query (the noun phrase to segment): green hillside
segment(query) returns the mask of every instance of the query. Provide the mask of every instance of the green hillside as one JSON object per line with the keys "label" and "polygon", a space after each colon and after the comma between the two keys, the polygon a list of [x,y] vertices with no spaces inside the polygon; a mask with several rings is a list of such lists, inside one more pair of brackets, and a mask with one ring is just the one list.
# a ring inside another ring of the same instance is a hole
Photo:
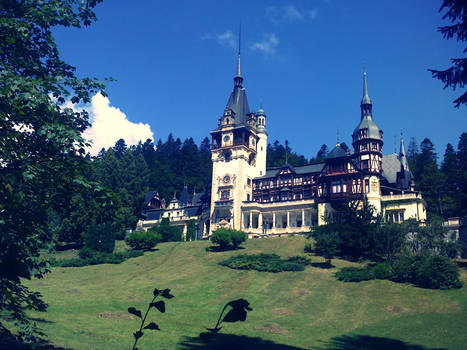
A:
{"label": "green hillside", "polygon": [[[161,331],[150,331],[140,340],[140,349],[203,349],[198,337],[207,327],[213,327],[224,304],[233,299],[246,298],[253,309],[248,315],[247,321],[224,325],[219,338],[227,344],[236,341],[249,344],[251,349],[295,349],[299,348],[338,349],[431,349],[435,348],[462,349],[467,342],[467,288],[445,291],[422,289],[380,280],[357,283],[338,282],[333,276],[335,269],[329,270],[309,266],[302,272],[284,272],[277,274],[252,271],[239,271],[220,266],[218,262],[232,255],[244,253],[276,253],[283,257],[302,254],[305,239],[301,237],[282,238],[249,240],[243,250],[216,253],[205,251],[210,243],[205,241],[186,243],[165,243],[158,245],[158,250],[127,261],[119,265],[102,265],[77,268],[55,268],[45,279],[28,282],[33,289],[41,292],[49,305],[49,312],[33,314],[53,344],[74,349],[129,349],[139,322],[125,311],[131,306],[143,309],[152,296],[153,288],[170,288],[176,298],[166,301],[167,311],[164,315],[153,311],[149,318],[159,324]],[[340,267],[351,264],[337,259],[334,264]],[[462,280],[467,281],[467,271],[462,269]],[[319,257],[312,257],[313,262],[324,261]],[[421,347],[408,347],[415,344]]]}

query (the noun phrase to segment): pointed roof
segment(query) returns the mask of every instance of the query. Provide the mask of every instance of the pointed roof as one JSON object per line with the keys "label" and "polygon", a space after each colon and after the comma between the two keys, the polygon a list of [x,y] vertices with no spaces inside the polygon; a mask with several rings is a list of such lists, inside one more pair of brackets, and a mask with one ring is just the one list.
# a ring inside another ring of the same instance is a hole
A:
{"label": "pointed roof", "polygon": [[342,147],[340,143],[337,143],[335,147],[329,152],[325,158],[326,159],[331,159],[338,158],[347,157],[348,155],[344,148],[345,147]]}
{"label": "pointed roof", "polygon": [[241,74],[241,62],[240,39],[239,35],[239,47],[238,54],[237,69],[236,74],[234,78],[234,88],[230,96],[225,109],[231,109],[235,114],[235,125],[247,125],[247,122],[250,111],[245,89],[243,87],[243,78]]}
{"label": "pointed roof", "polygon": [[403,136],[402,132],[401,134],[400,145],[399,159],[401,163],[402,169],[406,171],[410,171],[406,154]]}
{"label": "pointed roof", "polygon": [[367,81],[367,75],[366,71],[364,71],[363,76],[363,97],[361,103],[362,104],[371,104],[371,101],[368,94]]}
{"label": "pointed roof", "polygon": [[373,121],[372,112],[372,103],[370,99],[368,94],[367,81],[367,75],[364,71],[363,78],[363,97],[361,103],[361,108],[362,112],[361,116],[361,120],[358,126],[354,130],[352,136],[353,142],[359,141],[360,137],[360,130],[367,129],[367,138],[379,140],[382,140],[382,132],[375,122]]}
{"label": "pointed roof", "polygon": [[186,206],[190,201],[190,197],[188,193],[187,185],[184,185],[184,186],[183,190],[179,199],[179,202],[181,206]]}

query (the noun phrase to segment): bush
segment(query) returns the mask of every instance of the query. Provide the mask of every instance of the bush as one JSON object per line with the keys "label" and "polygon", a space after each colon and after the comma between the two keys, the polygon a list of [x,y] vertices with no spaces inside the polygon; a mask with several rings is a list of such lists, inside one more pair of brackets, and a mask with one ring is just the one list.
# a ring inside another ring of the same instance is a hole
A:
{"label": "bush", "polygon": [[114,253],[106,253],[98,252],[90,250],[85,250],[82,254],[88,257],[84,258],[73,258],[55,262],[54,266],[69,267],[79,267],[91,265],[104,264],[104,263],[111,264],[118,264],[130,258],[131,258],[143,255],[143,251],[136,250]]}
{"label": "bush", "polygon": [[251,270],[270,272],[276,273],[283,271],[303,271],[306,265],[311,263],[308,259],[301,257],[295,257],[285,260],[281,260],[280,256],[273,254],[258,254],[252,255],[242,254],[240,255],[234,256],[219,263],[220,264],[234,269]]}
{"label": "bush", "polygon": [[463,286],[459,278],[459,272],[458,267],[447,258],[442,256],[434,255],[426,255],[420,259],[418,264],[415,268],[415,281],[410,281],[417,286],[424,288],[437,289],[444,289],[459,288]]}
{"label": "bush", "polygon": [[340,280],[346,282],[357,282],[370,280],[377,279],[390,279],[392,276],[392,267],[387,263],[381,263],[377,264],[370,264],[365,266],[361,268],[355,267],[343,267],[340,271],[336,272],[335,276]]}
{"label": "bush", "polygon": [[310,243],[305,243],[304,250],[305,253],[312,253],[312,244]]}
{"label": "bush", "polygon": [[146,232],[142,231],[136,231],[127,236],[125,239],[126,244],[130,246],[134,250],[149,250],[155,247],[157,243],[162,240],[162,236],[158,233],[151,229]]}
{"label": "bush", "polygon": [[211,237],[211,243],[218,245],[219,249],[222,250],[237,249],[241,243],[245,242],[247,238],[247,234],[245,232],[237,230],[227,229],[221,228],[214,231]]}
{"label": "bush", "polygon": [[211,236],[211,242],[214,244],[218,245],[220,249],[225,250],[227,250],[232,244],[232,240],[230,232],[230,230],[226,229],[217,229],[219,230],[214,231],[212,235]]}
{"label": "bush", "polygon": [[301,256],[292,256],[287,259],[288,262],[292,262],[302,264],[300,265],[306,266],[311,265],[311,259]]}
{"label": "bush", "polygon": [[335,277],[336,276],[338,280],[346,282],[357,282],[370,280],[374,279],[374,276],[371,270],[367,267],[362,268],[352,267],[345,267],[335,273]]}
{"label": "bush", "polygon": [[95,251],[87,247],[82,247],[84,248],[80,249],[78,254],[79,258],[84,259],[88,259],[94,256],[96,253]]}
{"label": "bush", "polygon": [[247,240],[248,236],[245,232],[238,230],[231,230],[230,234],[231,236],[231,243],[234,249],[237,249],[241,243],[243,243]]}
{"label": "bush", "polygon": [[392,266],[388,263],[380,263],[371,267],[372,274],[373,274],[375,279],[390,279],[392,276]]}
{"label": "bush", "polygon": [[92,224],[89,229],[85,236],[85,246],[95,251],[111,253],[113,252],[115,245],[115,237],[114,228],[111,223],[108,222],[103,224]]}

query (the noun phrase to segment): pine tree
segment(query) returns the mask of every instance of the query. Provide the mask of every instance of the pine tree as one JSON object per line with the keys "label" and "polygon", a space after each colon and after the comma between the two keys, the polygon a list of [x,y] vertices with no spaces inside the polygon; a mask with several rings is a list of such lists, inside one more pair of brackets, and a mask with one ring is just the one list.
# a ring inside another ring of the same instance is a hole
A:
{"label": "pine tree", "polygon": [[463,217],[467,215],[467,133],[463,132],[459,139],[457,155],[458,162],[459,176],[459,215]]}
{"label": "pine tree", "polygon": [[442,209],[444,217],[449,217],[457,215],[459,208],[459,172],[457,160],[457,156],[453,146],[448,142],[441,167],[441,171],[443,175],[444,180],[443,193],[441,201]]}

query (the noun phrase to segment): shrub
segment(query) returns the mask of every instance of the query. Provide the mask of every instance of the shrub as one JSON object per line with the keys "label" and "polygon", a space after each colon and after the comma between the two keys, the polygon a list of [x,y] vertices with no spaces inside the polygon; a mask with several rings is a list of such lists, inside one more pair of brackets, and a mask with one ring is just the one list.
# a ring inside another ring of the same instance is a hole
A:
{"label": "shrub", "polygon": [[219,229],[215,231],[214,231],[211,237],[211,241],[213,244],[217,244],[221,249],[225,250],[229,248],[232,244],[232,240],[230,232],[230,230],[226,229]]}
{"label": "shrub", "polygon": [[115,245],[115,237],[114,228],[111,223],[108,222],[103,224],[92,224],[89,229],[85,236],[85,246],[93,250],[101,252],[106,252],[110,253],[113,252]]}
{"label": "shrub", "polygon": [[79,251],[78,256],[82,259],[88,259],[94,256],[96,252],[88,247],[84,247]]}
{"label": "shrub", "polygon": [[427,255],[420,259],[418,264],[415,268],[415,281],[411,282],[418,286],[423,288],[438,289],[444,289],[459,288],[463,286],[459,278],[459,274],[458,267],[447,258],[442,256],[434,255]]}
{"label": "shrub", "polygon": [[231,236],[231,243],[235,250],[236,249],[237,249],[240,244],[245,242],[246,241],[248,237],[246,233],[242,231],[238,230],[231,230],[230,234]]}
{"label": "shrub", "polygon": [[390,279],[392,276],[392,266],[388,263],[380,263],[371,267],[371,270],[373,275],[375,279]]}
{"label": "shrub", "polygon": [[370,280],[374,279],[374,276],[370,268],[366,267],[362,268],[352,267],[345,267],[335,273],[335,277],[336,276],[338,280],[346,282],[357,282]]}
{"label": "shrub", "polygon": [[340,280],[346,282],[357,282],[370,280],[377,279],[390,279],[392,276],[392,267],[387,263],[381,263],[377,264],[370,264],[365,266],[361,268],[355,267],[343,267],[340,271],[336,272],[335,276]]}
{"label": "shrub", "polygon": [[312,244],[310,243],[305,243],[304,250],[305,253],[312,253]]}
{"label": "shrub", "polygon": [[245,242],[247,238],[247,234],[245,232],[237,230],[227,229],[221,228],[214,231],[211,237],[211,243],[218,245],[220,250],[237,249],[241,243]]}
{"label": "shrub", "polygon": [[300,265],[306,266],[311,265],[311,259],[301,256],[292,256],[287,259],[288,262],[292,262],[302,264]]}
{"label": "shrub", "polygon": [[220,264],[234,269],[253,270],[277,273],[283,271],[303,271],[306,265],[310,264],[309,260],[302,257],[293,257],[293,259],[283,260],[277,254],[258,254],[252,255],[242,254],[240,255],[234,256],[219,263]]}
{"label": "shrub", "polygon": [[78,258],[66,259],[61,261],[57,261],[53,266],[70,267],[78,267],[108,263],[109,264],[118,264],[130,258],[131,258],[143,255],[143,251],[136,250],[120,252],[111,254],[112,253],[104,253],[90,250],[85,252],[86,258]]}
{"label": "shrub", "polygon": [[136,231],[132,233],[125,238],[125,242],[134,250],[149,250],[155,247],[157,243],[161,241],[162,238],[161,235],[153,230],[148,230],[147,232],[141,231]]}

